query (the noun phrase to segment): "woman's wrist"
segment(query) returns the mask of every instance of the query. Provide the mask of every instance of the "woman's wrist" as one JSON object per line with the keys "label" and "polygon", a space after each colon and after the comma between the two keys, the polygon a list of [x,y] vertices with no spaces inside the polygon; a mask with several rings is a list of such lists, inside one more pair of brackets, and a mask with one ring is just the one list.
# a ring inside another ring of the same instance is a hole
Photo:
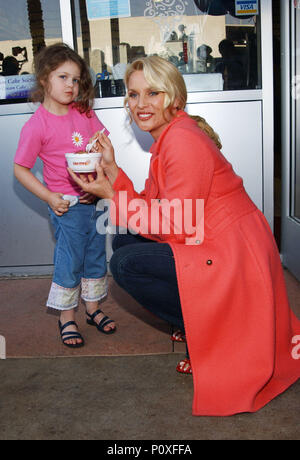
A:
{"label": "woman's wrist", "polygon": [[113,185],[117,178],[119,173],[119,168],[115,161],[112,165],[110,165],[106,170],[105,168],[105,173],[108,178],[111,185]]}

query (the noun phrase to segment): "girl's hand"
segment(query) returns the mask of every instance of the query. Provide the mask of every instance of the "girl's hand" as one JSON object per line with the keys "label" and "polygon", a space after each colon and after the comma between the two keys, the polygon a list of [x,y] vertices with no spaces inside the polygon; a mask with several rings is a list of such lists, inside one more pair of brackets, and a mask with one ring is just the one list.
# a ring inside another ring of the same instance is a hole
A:
{"label": "girl's hand", "polygon": [[69,210],[69,206],[70,202],[66,200],[62,199],[63,194],[61,193],[57,193],[51,192],[47,201],[48,204],[57,216],[61,216]]}
{"label": "girl's hand", "polygon": [[95,179],[91,173],[86,176],[82,176],[78,177],[69,167],[68,172],[76,183],[80,186],[82,190],[89,194],[102,198],[107,199],[112,199],[114,195],[114,191],[111,184],[104,174],[103,168],[99,165],[97,165],[96,168],[97,175]]}

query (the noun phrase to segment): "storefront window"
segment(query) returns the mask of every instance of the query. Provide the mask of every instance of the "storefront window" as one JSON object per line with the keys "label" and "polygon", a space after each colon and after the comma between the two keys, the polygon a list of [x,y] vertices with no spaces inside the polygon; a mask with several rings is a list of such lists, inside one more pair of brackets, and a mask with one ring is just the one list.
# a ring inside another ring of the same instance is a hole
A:
{"label": "storefront window", "polygon": [[33,57],[42,47],[62,40],[59,0],[0,0],[0,103],[21,102],[26,100],[30,91],[34,85],[35,80],[32,71]]}
{"label": "storefront window", "polygon": [[189,91],[213,91],[255,89],[261,88],[260,31],[259,1],[245,2],[234,0],[72,0],[75,20],[78,52],[85,58],[89,65],[95,81],[96,96],[101,97],[121,96],[125,93],[122,81],[126,65],[137,57],[157,54],[173,62],[183,74]]}

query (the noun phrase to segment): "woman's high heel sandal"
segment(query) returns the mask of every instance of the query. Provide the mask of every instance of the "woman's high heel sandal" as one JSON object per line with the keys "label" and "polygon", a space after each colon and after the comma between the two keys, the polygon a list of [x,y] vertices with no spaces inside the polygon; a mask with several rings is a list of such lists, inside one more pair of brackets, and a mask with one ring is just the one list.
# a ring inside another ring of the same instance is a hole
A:
{"label": "woman's high heel sandal", "polygon": [[116,327],[112,328],[114,329],[109,329],[108,331],[104,330],[104,326],[105,327],[109,324],[114,322],[114,320],[110,320],[108,316],[104,316],[98,325],[94,320],[95,317],[99,314],[103,313],[102,310],[98,309],[92,314],[90,314],[86,311],[87,316],[89,317],[87,320],[87,324],[94,326],[96,326],[98,330],[99,331],[105,334],[111,334],[116,332]]}
{"label": "woman's high heel sandal", "polygon": [[191,363],[190,359],[186,358],[184,359],[178,363],[176,368],[177,372],[185,374],[192,374],[192,370]]}
{"label": "woman's high heel sandal", "polygon": [[185,333],[180,330],[176,330],[171,336],[171,340],[175,342],[184,342],[185,344],[186,340]]}

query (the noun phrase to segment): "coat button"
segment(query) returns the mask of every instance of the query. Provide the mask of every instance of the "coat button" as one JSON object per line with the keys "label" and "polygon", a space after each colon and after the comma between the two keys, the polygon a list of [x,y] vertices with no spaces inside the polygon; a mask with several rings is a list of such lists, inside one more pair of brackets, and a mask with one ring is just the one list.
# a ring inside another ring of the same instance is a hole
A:
{"label": "coat button", "polygon": [[207,262],[207,265],[212,265],[213,261],[212,263],[212,260],[208,259],[210,260],[207,260],[206,264]]}

